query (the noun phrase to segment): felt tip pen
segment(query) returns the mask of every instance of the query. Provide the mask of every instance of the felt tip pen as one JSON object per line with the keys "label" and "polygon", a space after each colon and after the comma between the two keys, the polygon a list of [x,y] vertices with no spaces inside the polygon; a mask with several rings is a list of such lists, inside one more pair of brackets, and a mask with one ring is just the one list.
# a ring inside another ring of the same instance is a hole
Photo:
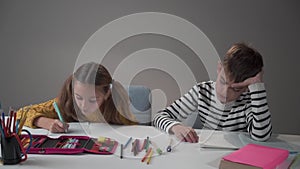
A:
{"label": "felt tip pen", "polygon": [[124,146],[124,149],[128,146],[132,139],[132,137],[130,137]]}
{"label": "felt tip pen", "polygon": [[123,159],[123,144],[121,144],[120,151],[120,158]]}
{"label": "felt tip pen", "polygon": [[67,132],[67,128],[65,126],[65,122],[60,111],[56,102],[54,100],[53,105],[55,110],[58,116],[60,121],[64,124],[65,132]]}
{"label": "felt tip pen", "polygon": [[170,141],[169,145],[168,145],[166,150],[168,151],[166,152],[171,152],[172,150],[172,146],[171,148],[173,140],[171,138]]}

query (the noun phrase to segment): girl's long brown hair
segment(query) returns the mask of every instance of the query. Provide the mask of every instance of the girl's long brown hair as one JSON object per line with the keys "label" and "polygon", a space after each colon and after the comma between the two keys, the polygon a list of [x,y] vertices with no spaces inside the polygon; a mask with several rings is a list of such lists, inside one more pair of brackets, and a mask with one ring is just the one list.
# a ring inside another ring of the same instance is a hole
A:
{"label": "girl's long brown hair", "polygon": [[[123,86],[118,82],[113,80],[107,69],[103,65],[92,62],[81,65],[75,73],[67,78],[64,84],[58,97],[58,105],[62,111],[65,120],[68,122],[78,121],[85,120],[84,116],[79,109],[75,102],[73,92],[73,85],[75,81],[78,81],[85,84],[90,84],[95,85],[95,90],[101,90],[105,95],[111,88],[111,93],[108,99],[103,102],[99,109],[107,123],[114,124],[136,124],[135,119],[129,108],[129,98],[127,93]],[[109,87],[112,86],[112,88]]]}

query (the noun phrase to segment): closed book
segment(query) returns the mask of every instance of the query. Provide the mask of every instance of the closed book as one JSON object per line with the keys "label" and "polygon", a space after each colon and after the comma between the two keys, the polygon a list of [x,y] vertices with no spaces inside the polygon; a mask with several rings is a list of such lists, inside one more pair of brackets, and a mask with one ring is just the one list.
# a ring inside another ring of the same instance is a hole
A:
{"label": "closed book", "polygon": [[249,144],[223,157],[221,161],[220,162],[219,168],[222,169],[274,169],[285,160],[286,160],[290,152],[284,149],[283,149],[265,146],[253,144]]}

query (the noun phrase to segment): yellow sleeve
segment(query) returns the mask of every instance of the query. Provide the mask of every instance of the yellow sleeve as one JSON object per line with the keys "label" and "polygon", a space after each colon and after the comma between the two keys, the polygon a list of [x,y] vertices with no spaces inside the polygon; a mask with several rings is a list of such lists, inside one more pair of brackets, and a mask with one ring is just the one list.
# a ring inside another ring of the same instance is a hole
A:
{"label": "yellow sleeve", "polygon": [[122,124],[125,125],[137,125],[138,123],[137,121],[136,123],[136,119],[134,115],[132,113],[131,117],[127,118],[120,114],[119,113],[119,117],[120,119]]}
{"label": "yellow sleeve", "polygon": [[25,114],[26,111],[28,110],[26,117],[22,117],[26,119],[26,120],[24,125],[29,127],[32,128],[36,128],[38,127],[34,125],[34,121],[39,117],[41,117],[54,118],[52,119],[58,118],[58,117],[52,104],[56,100],[54,99],[53,99],[46,102],[41,103],[29,106],[24,107],[18,110],[17,113],[17,119],[19,119],[21,120],[23,112]]}

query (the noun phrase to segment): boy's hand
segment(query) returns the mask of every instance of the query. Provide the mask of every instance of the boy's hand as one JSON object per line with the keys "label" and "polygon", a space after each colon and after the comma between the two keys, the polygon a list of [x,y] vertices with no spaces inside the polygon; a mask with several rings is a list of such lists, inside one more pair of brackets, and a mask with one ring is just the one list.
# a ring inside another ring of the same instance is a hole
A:
{"label": "boy's hand", "polygon": [[199,139],[198,135],[197,134],[193,128],[185,126],[178,124],[171,127],[173,128],[169,129],[174,133],[176,137],[182,141],[193,143],[197,143]]}
{"label": "boy's hand", "polygon": [[247,79],[242,82],[236,83],[231,84],[231,87],[234,88],[242,88],[247,87],[252,84],[259,83],[263,82],[262,81],[263,73],[263,71],[260,72],[255,76]]}

